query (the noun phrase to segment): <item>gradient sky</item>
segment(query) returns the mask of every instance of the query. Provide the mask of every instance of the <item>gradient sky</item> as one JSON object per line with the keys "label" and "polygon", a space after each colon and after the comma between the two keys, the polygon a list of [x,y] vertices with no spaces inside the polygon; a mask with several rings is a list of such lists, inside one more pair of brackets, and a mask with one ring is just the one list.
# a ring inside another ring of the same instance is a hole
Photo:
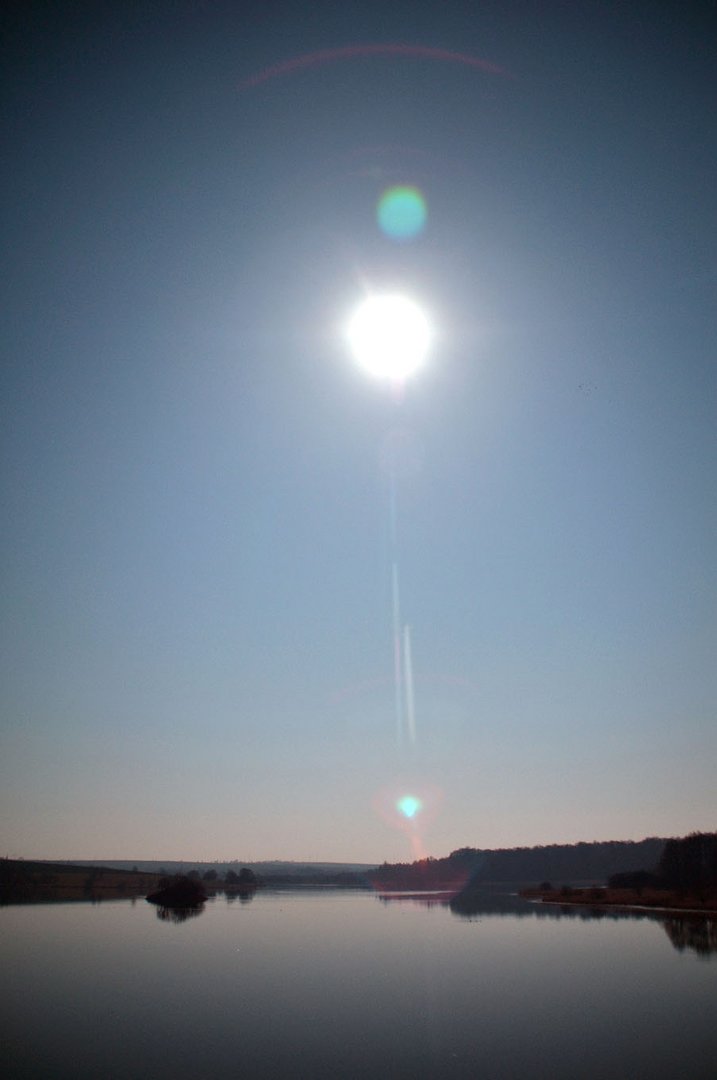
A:
{"label": "gradient sky", "polygon": [[[716,144],[713,4],[533,3],[36,3],[26,0],[10,14],[4,49],[2,585],[1,853],[26,857],[394,860],[455,849],[678,834],[716,827],[715,424]],[[342,333],[365,288],[402,288],[428,309],[437,332],[429,364],[400,403],[352,364]],[[417,740],[411,751],[396,747],[392,681],[387,446],[400,443],[399,528],[403,615],[412,628]],[[390,184],[417,186],[429,208],[424,232],[397,244],[376,227],[376,202]],[[424,798],[413,846],[391,806],[407,793]]]}

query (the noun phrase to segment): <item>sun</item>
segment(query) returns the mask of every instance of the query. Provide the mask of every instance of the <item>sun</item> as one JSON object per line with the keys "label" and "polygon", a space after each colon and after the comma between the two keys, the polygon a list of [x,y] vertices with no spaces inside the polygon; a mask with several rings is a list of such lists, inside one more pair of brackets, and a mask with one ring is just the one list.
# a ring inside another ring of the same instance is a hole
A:
{"label": "sun", "polygon": [[425,361],[431,341],[431,328],[428,320],[422,309],[412,300],[400,294],[372,295],[363,301],[349,321],[347,335],[349,344],[358,364],[374,377],[400,383],[420,368]]}
{"label": "sun", "polygon": [[406,795],[396,801],[396,807],[403,816],[409,820],[415,818],[422,808],[422,802],[418,797],[411,795]]}

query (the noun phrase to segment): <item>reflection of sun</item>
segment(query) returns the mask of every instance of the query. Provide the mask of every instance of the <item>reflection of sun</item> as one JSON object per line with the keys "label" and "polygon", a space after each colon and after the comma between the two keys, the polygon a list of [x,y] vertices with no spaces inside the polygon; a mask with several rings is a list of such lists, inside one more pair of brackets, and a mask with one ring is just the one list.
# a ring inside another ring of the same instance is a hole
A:
{"label": "reflection of sun", "polygon": [[376,377],[400,382],[415,372],[424,362],[430,343],[431,333],[429,323],[424,313],[416,303],[404,296],[391,294],[370,297],[362,303],[349,322],[347,333],[348,340],[357,362],[370,374]]}

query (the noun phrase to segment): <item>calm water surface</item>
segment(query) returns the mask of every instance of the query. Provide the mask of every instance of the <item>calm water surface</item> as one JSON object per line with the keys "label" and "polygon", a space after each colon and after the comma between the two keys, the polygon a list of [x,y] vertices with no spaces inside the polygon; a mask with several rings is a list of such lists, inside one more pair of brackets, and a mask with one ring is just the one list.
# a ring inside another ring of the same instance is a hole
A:
{"label": "calm water surface", "polygon": [[197,916],[177,924],[143,900],[23,905],[0,907],[0,974],[4,1003],[1,1022],[2,1056],[12,1078],[192,1078],[225,1076],[315,1078],[331,1077],[642,1078],[714,1079],[717,1075],[717,960],[714,923],[665,924],[652,918],[586,918],[490,895],[459,910],[415,900],[384,901],[369,892],[258,892],[249,903],[218,896]]}

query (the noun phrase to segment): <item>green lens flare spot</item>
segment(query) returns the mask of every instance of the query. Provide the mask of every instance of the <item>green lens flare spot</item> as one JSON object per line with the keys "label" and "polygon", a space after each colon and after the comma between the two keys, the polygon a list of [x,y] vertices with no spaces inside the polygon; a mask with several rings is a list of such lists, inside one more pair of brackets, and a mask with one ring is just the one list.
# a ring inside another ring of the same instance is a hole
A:
{"label": "green lens flare spot", "polygon": [[427,212],[425,200],[419,190],[410,186],[396,186],[385,191],[380,197],[377,208],[377,220],[382,231],[394,240],[410,240],[419,235],[425,227]]}
{"label": "green lens flare spot", "polygon": [[421,800],[415,796],[407,795],[396,801],[396,807],[401,814],[408,819],[413,819],[421,809],[422,805]]}

